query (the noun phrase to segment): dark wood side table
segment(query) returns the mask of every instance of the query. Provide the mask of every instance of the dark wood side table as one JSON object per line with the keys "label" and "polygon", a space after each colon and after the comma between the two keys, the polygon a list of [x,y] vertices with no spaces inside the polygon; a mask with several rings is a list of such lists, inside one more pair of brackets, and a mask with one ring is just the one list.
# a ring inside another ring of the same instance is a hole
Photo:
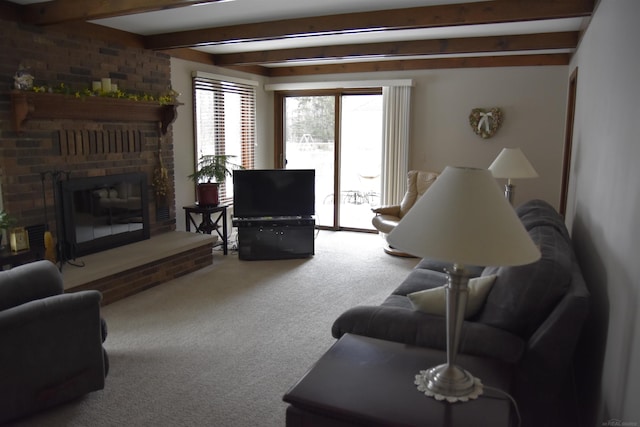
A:
{"label": "dark wood side table", "polygon": [[4,269],[6,267],[11,268],[20,265],[35,261],[39,259],[43,259],[39,255],[38,251],[32,249],[28,249],[16,252],[11,251],[10,247],[2,247],[0,250],[0,269]]}
{"label": "dark wood side table", "polygon": [[[223,251],[224,255],[228,255],[227,218],[227,209],[228,205],[210,206],[200,206],[195,204],[188,206],[184,206],[185,214],[185,223],[186,231],[191,231],[191,225],[195,226],[195,231],[204,234],[210,234],[215,230],[222,240]],[[201,222],[198,224],[194,215],[201,215]],[[217,214],[213,220],[211,214]],[[219,224],[222,219],[222,225]],[[222,227],[222,233],[220,230]]]}
{"label": "dark wood side table", "polygon": [[[291,405],[287,409],[287,427],[318,426],[347,426],[484,427],[507,427],[511,425],[511,401],[501,393],[485,388],[483,394],[475,400],[453,403],[438,401],[419,392],[414,383],[415,376],[419,371],[445,362],[446,356],[445,352],[350,334],[346,334],[331,347],[302,378],[284,395],[283,400]],[[457,358],[459,364],[481,380],[484,385],[509,391],[512,373],[510,365],[487,359],[461,355]]]}

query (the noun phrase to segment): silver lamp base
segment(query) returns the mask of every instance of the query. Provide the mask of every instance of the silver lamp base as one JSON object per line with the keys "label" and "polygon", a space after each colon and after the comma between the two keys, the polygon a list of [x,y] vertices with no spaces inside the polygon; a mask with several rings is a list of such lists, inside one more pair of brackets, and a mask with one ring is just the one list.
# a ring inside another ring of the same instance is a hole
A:
{"label": "silver lamp base", "polygon": [[446,400],[450,402],[465,401],[478,397],[482,392],[482,383],[468,372],[455,364],[460,338],[461,328],[464,321],[464,315],[468,294],[468,275],[463,266],[454,263],[452,269],[448,270],[448,282],[445,287],[447,308],[446,313],[447,357],[447,362],[420,372],[416,377],[415,383],[420,391],[439,400]]}
{"label": "silver lamp base", "polygon": [[505,192],[504,190],[505,197],[509,202],[512,206],[514,202],[515,190],[515,185],[512,184],[509,179],[509,181],[505,186]]}
{"label": "silver lamp base", "polygon": [[415,382],[419,391],[423,392],[428,396],[433,397],[437,400],[446,400],[450,402],[463,401],[476,398],[483,393],[483,386],[481,382],[478,378],[474,377],[467,371],[455,365],[442,364],[420,372],[415,378]]}

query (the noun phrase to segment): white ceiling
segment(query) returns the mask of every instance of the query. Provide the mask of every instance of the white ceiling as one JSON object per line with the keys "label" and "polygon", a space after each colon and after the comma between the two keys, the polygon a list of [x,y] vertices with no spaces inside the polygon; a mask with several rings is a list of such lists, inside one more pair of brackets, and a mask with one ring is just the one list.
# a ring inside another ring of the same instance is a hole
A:
{"label": "white ceiling", "polygon": [[[152,36],[160,34],[201,29],[206,29],[317,16],[463,3],[475,3],[483,0],[271,0],[228,0],[223,1],[92,20],[88,22],[143,36]],[[550,19],[476,25],[460,25],[431,28],[386,30],[382,28],[371,28],[366,31],[359,30],[352,33],[309,35],[297,34],[293,37],[284,37],[259,41],[235,39],[190,47],[199,51],[215,55],[236,53],[269,51],[285,49],[424,40],[449,39],[472,37],[500,36],[579,31],[586,25],[588,17],[574,17],[559,19]],[[273,67],[370,61],[397,60],[399,57],[382,55],[366,56],[355,58],[328,58],[317,57],[301,61],[295,60],[262,64],[266,67]],[[522,55],[531,55],[555,53],[572,53],[573,48],[562,49],[444,54],[414,55],[402,57],[403,60],[412,59],[479,56]],[[40,2],[32,0],[12,0],[12,2],[24,5]],[[68,3],[74,0],[53,0],[58,3]]]}
{"label": "white ceiling", "polygon": [[483,0],[462,1],[458,0],[228,0],[160,11],[132,15],[121,17],[96,20],[99,24],[139,34],[146,35],[186,30],[289,19],[306,17],[403,8],[444,4],[478,2]]}

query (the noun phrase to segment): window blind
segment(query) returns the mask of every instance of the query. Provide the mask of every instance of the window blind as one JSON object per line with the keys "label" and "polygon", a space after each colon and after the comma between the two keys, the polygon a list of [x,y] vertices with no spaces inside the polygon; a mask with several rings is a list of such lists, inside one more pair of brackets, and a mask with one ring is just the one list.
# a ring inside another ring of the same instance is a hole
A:
{"label": "window blind", "polygon": [[[255,86],[232,81],[218,80],[197,75],[193,77],[194,99],[194,123],[196,138],[195,142],[196,164],[202,155],[223,154],[234,156],[233,162],[247,169],[254,169],[255,139]],[[228,177],[225,183],[221,183],[220,190],[220,198],[222,202],[229,202],[232,196],[232,180]]]}

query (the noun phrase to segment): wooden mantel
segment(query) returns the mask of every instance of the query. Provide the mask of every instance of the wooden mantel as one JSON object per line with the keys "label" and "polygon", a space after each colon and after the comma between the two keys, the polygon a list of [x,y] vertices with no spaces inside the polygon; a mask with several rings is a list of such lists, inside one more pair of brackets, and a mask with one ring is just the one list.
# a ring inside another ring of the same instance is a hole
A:
{"label": "wooden mantel", "polygon": [[32,119],[73,119],[99,121],[150,121],[159,122],[164,135],[167,131],[168,127],[177,117],[177,107],[180,103],[167,104],[151,101],[139,101],[127,99],[96,96],[87,96],[78,98],[72,95],[23,91],[11,91],[12,107],[12,125],[15,132],[20,133],[25,120]]}

